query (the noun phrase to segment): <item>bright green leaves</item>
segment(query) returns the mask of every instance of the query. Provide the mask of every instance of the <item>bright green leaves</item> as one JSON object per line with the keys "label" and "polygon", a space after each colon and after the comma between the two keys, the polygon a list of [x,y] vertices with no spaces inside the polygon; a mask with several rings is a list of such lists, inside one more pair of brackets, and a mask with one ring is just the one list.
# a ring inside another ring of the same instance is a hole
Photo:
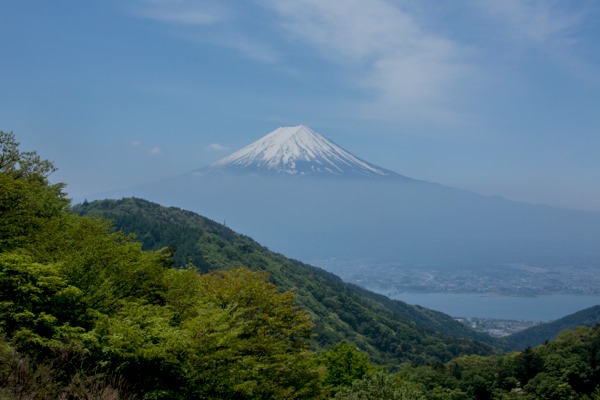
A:
{"label": "bright green leaves", "polygon": [[[51,185],[46,178],[54,166],[33,153],[20,152],[12,134],[0,133],[0,334],[0,398],[28,398],[35,391],[39,398],[100,398],[102,394],[89,395],[91,386],[110,390],[115,397],[119,386],[146,399],[228,398],[233,399],[307,399],[335,393],[336,399],[421,399],[425,397],[435,399],[565,399],[591,395],[599,399],[600,367],[600,328],[582,328],[561,335],[555,342],[516,354],[490,357],[464,356],[444,365],[405,367],[391,376],[375,369],[353,344],[341,343],[317,357],[307,346],[314,333],[312,317],[297,307],[297,302],[313,310],[329,343],[335,343],[343,330],[357,342],[412,360],[436,360],[432,353],[453,353],[424,331],[393,322],[405,311],[383,307],[366,297],[355,297],[363,291],[267,252],[247,238],[239,236],[211,221],[202,222],[211,229],[195,228],[194,214],[171,210],[135,200],[125,201],[121,215],[128,223],[144,227],[140,233],[158,243],[167,236],[167,246],[180,240],[197,258],[203,271],[222,267],[230,271],[201,275],[193,265],[181,270],[173,269],[170,251],[145,252],[131,237],[113,231],[107,222],[67,214],[62,185]],[[269,279],[288,288],[298,287],[299,299],[271,284]],[[139,207],[156,208],[145,221]],[[255,270],[268,269],[272,275],[251,271],[238,265],[247,265]],[[30,378],[13,382],[24,370]],[[13,390],[17,386],[34,388],[27,392]],[[177,221],[165,228],[160,219]],[[11,378],[12,390],[5,390]],[[456,348],[458,341],[446,345]]]}
{"label": "bright green leaves", "polygon": [[0,328],[14,347],[37,362],[57,366],[60,370],[52,377],[69,383],[73,376],[101,372],[121,376],[147,398],[234,398],[238,399],[271,398],[311,398],[319,396],[321,376],[307,342],[312,335],[312,322],[308,315],[296,308],[294,294],[282,292],[267,280],[267,275],[244,269],[200,275],[195,269],[174,270],[168,251],[145,252],[131,237],[113,231],[108,222],[67,214],[61,185],[50,185],[46,176],[54,170],[52,164],[42,160],[34,153],[20,152],[12,134],[0,133]]}
{"label": "bright green leaves", "polygon": [[202,277],[206,290],[207,301],[217,307],[224,308],[232,307],[236,311],[242,311],[241,319],[246,323],[244,335],[263,340],[261,344],[266,346],[270,339],[276,339],[296,349],[306,348],[306,340],[312,336],[312,323],[308,315],[298,309],[294,303],[295,298],[293,293],[289,292],[282,293],[275,285],[267,282],[268,274],[259,272],[253,272],[243,267],[229,272],[218,271],[207,274]]}
{"label": "bright green leaves", "polygon": [[76,288],[69,287],[65,279],[60,276],[58,269],[55,265],[46,265],[33,262],[30,257],[20,254],[0,253],[0,312],[2,316],[3,329],[7,332],[12,332],[19,327],[28,327],[32,328],[39,325],[41,327],[54,324],[56,319],[46,313],[71,298],[77,297],[80,293]]}
{"label": "bright green leaves", "polygon": [[78,309],[77,305],[83,293],[77,287],[70,285],[60,272],[56,265],[35,263],[28,255],[9,253],[0,253],[0,325],[3,331],[10,336],[18,348],[24,350],[36,358],[43,358],[50,354],[61,354],[64,359],[82,356],[85,352],[82,342],[84,330],[75,326],[72,311]]}
{"label": "bright green leaves", "polygon": [[[255,271],[265,271],[269,273],[269,280],[283,290],[293,290],[296,295],[296,304],[313,315],[315,324],[314,331],[317,335],[311,342],[314,347],[321,349],[329,348],[342,340],[352,343],[369,354],[373,362],[381,364],[410,361],[420,363],[448,360],[458,354],[491,354],[491,348],[475,341],[480,337],[449,317],[390,300],[355,286],[346,284],[332,274],[273,253],[247,237],[239,234],[215,222],[188,211],[165,207],[140,199],[129,199],[96,201],[75,206],[73,211],[82,215],[106,217],[125,232],[135,233],[148,250],[172,246],[174,253],[173,261],[182,268],[190,263],[202,272],[214,270],[231,270],[243,266]],[[457,339],[457,335],[470,340]]]}
{"label": "bright green leaves", "polygon": [[327,367],[327,372],[324,383],[329,386],[334,387],[345,386],[349,386],[353,381],[361,379],[366,375],[376,371],[376,367],[369,363],[367,355],[358,351],[354,345],[343,342],[336,345],[330,350],[323,352],[319,359],[320,363]]}
{"label": "bright green leaves", "polygon": [[382,368],[378,368],[369,363],[367,355],[358,351],[355,346],[343,342],[338,344],[331,349],[322,353],[319,359],[320,364],[326,368],[324,384],[326,384],[334,399],[345,400],[426,400],[426,387],[398,374],[389,374]]}
{"label": "bright green leaves", "polygon": [[29,242],[33,234],[42,229],[49,218],[55,217],[66,210],[69,203],[62,191],[64,185],[60,184],[50,185],[46,177],[55,170],[52,163],[46,160],[42,160],[35,152],[21,152],[13,134],[0,131],[0,222],[0,252],[16,248]]}
{"label": "bright green leaves", "polygon": [[314,398],[320,395],[320,375],[312,353],[307,350],[306,339],[312,335],[310,317],[295,308],[293,295],[281,292],[266,280],[266,275],[244,269],[202,275],[191,269],[164,271],[164,296],[160,302],[152,303],[147,300],[126,299],[119,302],[118,310],[111,315],[96,313],[94,333],[98,340],[100,364],[120,374],[157,398],[230,398],[243,399],[266,398]]}
{"label": "bright green leaves", "polygon": [[165,345],[176,340],[178,330],[171,323],[173,315],[167,308],[160,306],[132,300],[133,301],[123,301],[120,309],[115,315],[98,318],[95,330],[102,341],[102,352],[111,358],[129,361],[141,358],[169,358],[172,345]]}
{"label": "bright green leaves", "polygon": [[334,399],[339,400],[426,400],[426,397],[420,386],[414,383],[400,380],[397,376],[387,374],[381,371],[367,375],[362,379],[354,381],[351,386],[345,387],[336,393]]}
{"label": "bright green leaves", "polygon": [[86,308],[93,309],[102,313],[111,313],[119,308],[119,300],[125,298],[145,299],[151,301],[158,301],[163,295],[163,275],[168,263],[167,256],[161,252],[143,252],[139,243],[135,242],[129,237],[117,232],[111,232],[110,226],[104,221],[70,215],[64,215],[60,220],[49,224],[43,232],[38,235],[36,246],[28,248],[39,260],[60,264],[60,271],[79,287],[83,292],[83,300]]}
{"label": "bright green leaves", "polygon": [[173,314],[167,307],[131,299],[122,301],[119,309],[114,315],[97,315],[96,324],[93,332],[98,341],[98,351],[95,355],[97,364],[104,369],[123,377],[125,381],[135,385],[143,393],[149,393],[164,392],[169,394],[164,398],[172,398],[178,387],[186,386],[180,379],[180,356],[186,347],[187,342],[179,327],[172,324]]}
{"label": "bright green leaves", "polygon": [[202,275],[186,270],[169,273],[170,282],[166,297],[168,306],[176,310],[185,305],[185,311],[176,311],[176,318],[181,320],[182,331],[187,348],[187,355],[181,361],[184,374],[194,389],[188,396],[205,398],[311,398],[319,395],[319,372],[305,341],[312,336],[310,317],[294,306],[294,296],[290,293],[282,293],[273,285],[266,281],[267,275],[242,268],[228,272],[216,272]]}
{"label": "bright green leaves", "polygon": [[37,181],[31,181],[23,179],[16,179],[9,175],[0,173],[0,222],[0,251],[10,250],[31,243],[35,234],[44,228],[51,218],[57,217],[68,206],[68,201],[60,196],[60,189]]}
{"label": "bright green leaves", "polygon": [[23,152],[18,149],[19,143],[15,140],[15,135],[11,132],[0,131],[0,173],[10,175],[17,179],[34,179],[43,180],[50,174],[56,170],[52,163],[47,160],[43,160],[38,156],[36,152]]}
{"label": "bright green leaves", "polygon": [[320,395],[321,375],[307,343],[312,334],[311,318],[295,306],[293,293],[283,293],[267,280],[267,275],[245,269],[201,275],[193,269],[166,269],[162,253],[142,252],[138,245],[96,226],[94,221],[66,217],[53,245],[54,251],[47,245],[38,250],[38,258],[55,262],[46,264],[34,261],[34,256],[14,253],[0,253],[0,319],[6,332],[20,348],[37,357],[61,353],[72,357],[85,355],[103,369],[120,375],[146,393],[161,398],[311,398]]}

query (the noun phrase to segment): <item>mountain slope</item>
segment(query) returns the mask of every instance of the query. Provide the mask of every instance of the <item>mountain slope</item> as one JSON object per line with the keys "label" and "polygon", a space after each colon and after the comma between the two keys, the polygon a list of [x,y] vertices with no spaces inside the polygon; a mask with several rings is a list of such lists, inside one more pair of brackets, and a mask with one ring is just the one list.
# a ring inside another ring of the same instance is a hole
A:
{"label": "mountain slope", "polygon": [[514,350],[522,350],[529,346],[533,347],[541,344],[547,341],[553,340],[563,331],[569,329],[573,329],[579,326],[594,326],[600,324],[600,304],[580,311],[551,322],[538,325],[532,327],[504,338],[507,343],[507,347]]}
{"label": "mountain slope", "polygon": [[196,171],[196,174],[210,173],[257,174],[288,176],[316,176],[355,177],[401,178],[401,175],[369,163],[353,155],[310,128],[302,125],[290,127],[281,127],[242,149],[218,161],[207,168]]}
{"label": "mountain slope", "polygon": [[359,259],[379,262],[398,261],[408,266],[423,266],[431,268],[497,266],[512,264],[559,267],[566,265],[589,267],[600,264],[600,214],[519,203],[496,197],[484,197],[474,193],[424,182],[388,179],[278,179],[259,176],[196,176],[188,175],[141,187],[111,193],[110,198],[141,197],[162,204],[167,204],[194,211],[217,221],[225,221],[237,231],[249,235],[274,250],[303,261],[332,258],[343,259]]}
{"label": "mountain slope", "polygon": [[[456,267],[478,269],[490,267],[497,268],[518,264],[555,268],[566,266],[593,268],[600,264],[600,214],[521,203],[403,177],[357,158],[308,128],[301,126],[280,128],[247,147],[206,168],[151,184],[117,191],[101,197],[138,197],[191,210],[218,221],[227,221],[235,230],[249,235],[278,252],[304,261],[331,259],[359,259],[371,264],[393,262],[416,268],[437,268]],[[395,273],[392,269],[381,278],[389,283]]]}
{"label": "mountain slope", "polygon": [[284,257],[269,251],[248,237],[238,234],[222,225],[193,213],[175,208],[168,208],[140,199],[97,201],[74,206],[73,211],[79,214],[111,219],[117,229],[136,234],[147,249],[154,249],[169,246],[176,247],[174,260],[179,266],[191,262],[203,271],[214,269],[231,269],[242,265],[255,270],[263,270],[269,273],[274,283],[283,289],[296,291],[298,304],[314,316],[318,346],[326,347],[343,340],[352,342],[369,353],[374,361],[382,363],[403,361],[426,362],[449,359],[461,354],[488,354],[494,350],[481,342],[495,343],[492,339],[468,329],[448,316],[441,313],[395,301],[343,282],[337,277],[320,269]]}

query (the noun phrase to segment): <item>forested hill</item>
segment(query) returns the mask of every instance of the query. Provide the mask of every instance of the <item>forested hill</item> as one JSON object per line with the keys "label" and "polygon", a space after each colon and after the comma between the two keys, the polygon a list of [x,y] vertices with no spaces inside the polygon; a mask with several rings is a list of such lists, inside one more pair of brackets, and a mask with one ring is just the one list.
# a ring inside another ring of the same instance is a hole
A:
{"label": "forested hill", "polygon": [[509,336],[505,338],[507,345],[506,347],[515,350],[522,350],[530,346],[532,347],[554,339],[563,331],[569,329],[573,329],[580,326],[594,326],[600,323],[600,304],[580,311],[551,322],[537,325]]}
{"label": "forested hill", "polygon": [[342,281],[336,276],[321,269],[292,260],[270,251],[250,238],[237,233],[222,225],[194,213],[176,208],[168,208],[142,199],[128,198],[120,200],[106,200],[82,203],[73,207],[73,212],[77,214],[110,219],[117,230],[136,235],[146,249],[153,250],[168,247],[175,249],[173,260],[180,267],[190,264],[204,272],[215,269],[229,270],[244,266],[253,270],[266,271],[274,284],[284,290],[292,290],[296,293],[298,304],[314,316],[316,334],[316,346],[325,348],[344,340],[354,343],[369,354],[374,361],[381,363],[395,363],[406,361],[421,363],[447,360],[462,354],[491,354],[493,339],[473,331],[444,314],[398,301],[394,301]]}
{"label": "forested hill", "polygon": [[[167,400],[210,399],[288,399],[469,400],[600,399],[600,326],[563,331],[553,342],[520,352],[483,356],[472,354],[489,352],[491,347],[465,339],[471,332],[459,329],[449,317],[378,296],[340,281],[335,276],[274,254],[249,239],[193,214],[134,199],[93,203],[77,207],[79,212],[118,214],[159,246],[165,235],[178,235],[179,228],[191,242],[189,258],[180,248],[184,260],[197,258],[204,269],[220,268],[203,274],[191,267],[175,268],[169,249],[146,251],[130,236],[114,230],[107,221],[73,214],[62,184],[50,184],[47,176],[54,171],[53,165],[33,152],[21,152],[13,134],[0,131],[0,398],[8,400],[26,399],[144,399]],[[389,361],[394,373],[372,365],[357,345],[369,351],[377,361]],[[328,350],[310,348],[315,320],[321,348],[343,338]],[[466,353],[445,363],[435,362]],[[236,267],[243,264],[258,270]]]}

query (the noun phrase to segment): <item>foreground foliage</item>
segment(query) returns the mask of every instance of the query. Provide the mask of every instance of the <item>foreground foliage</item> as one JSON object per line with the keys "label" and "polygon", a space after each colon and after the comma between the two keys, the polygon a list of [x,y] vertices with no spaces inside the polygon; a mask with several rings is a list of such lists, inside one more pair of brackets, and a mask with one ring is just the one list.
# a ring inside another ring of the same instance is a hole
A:
{"label": "foreground foliage", "polygon": [[499,356],[484,357],[476,356],[463,356],[435,368],[426,366],[406,367],[398,374],[404,379],[421,384],[431,399],[551,399],[555,400],[578,399],[600,399],[600,327],[594,327],[582,327],[564,332],[553,342],[520,352]]}
{"label": "foreground foliage", "polygon": [[148,251],[167,247],[174,250],[173,260],[177,266],[183,267],[189,262],[204,272],[215,270],[231,270],[243,266],[253,270],[267,272],[272,282],[282,289],[295,291],[297,305],[314,316],[316,338],[313,342],[315,349],[328,348],[342,341],[354,344],[370,356],[371,360],[381,364],[404,362],[427,363],[446,361],[463,354],[493,354],[495,341],[487,335],[477,333],[445,314],[390,299],[342,281],[336,276],[325,271],[290,259],[270,251],[248,237],[241,235],[222,225],[189,211],[161,206],[142,199],[130,198],[119,200],[107,200],[88,202],[75,206],[72,211],[81,215],[108,218],[117,229],[136,235]]}
{"label": "foreground foliage", "polygon": [[[31,152],[20,152],[13,134],[0,132],[0,355],[0,399],[309,399],[314,398],[357,399],[600,399],[600,327],[582,327],[562,333],[555,341],[520,352],[485,356],[474,352],[488,347],[477,343],[465,344],[464,338],[446,345],[433,327],[444,321],[434,313],[419,313],[408,307],[403,315],[402,304],[366,294],[323,273],[257,250],[249,239],[230,243],[224,238],[240,239],[229,230],[204,237],[197,249],[206,263],[201,274],[194,265],[175,269],[172,249],[162,248],[147,252],[131,237],[115,231],[106,221],[71,214],[62,186],[47,181],[54,167]],[[314,337],[314,318],[344,321],[319,327],[330,341],[342,337],[354,338],[315,352]],[[378,349],[395,372],[374,366],[356,344]],[[297,266],[297,276],[284,271]],[[164,215],[177,219],[180,214],[168,212]],[[369,334],[370,340],[357,340],[358,336]],[[345,327],[346,333],[326,331]],[[296,292],[281,290],[272,281]],[[442,362],[455,352],[461,356]],[[310,272],[322,280],[309,280]],[[418,326],[421,322],[431,324],[427,329]],[[242,267],[242,260],[254,269]]]}
{"label": "foreground foliage", "polygon": [[321,373],[313,353],[308,350],[308,340],[313,336],[310,316],[297,308],[291,292],[284,293],[267,281],[266,274],[242,268],[200,275],[195,269],[174,269],[168,250],[146,252],[131,238],[112,230],[106,222],[68,214],[68,203],[60,186],[49,184],[47,177],[53,168],[33,153],[20,153],[12,135],[3,133],[0,178],[3,184],[0,199],[1,232],[0,253],[0,329],[3,335],[1,353],[4,392],[25,398],[78,398],[76,387],[103,392],[120,389],[121,396],[137,394],[147,398],[311,398],[320,396]]}

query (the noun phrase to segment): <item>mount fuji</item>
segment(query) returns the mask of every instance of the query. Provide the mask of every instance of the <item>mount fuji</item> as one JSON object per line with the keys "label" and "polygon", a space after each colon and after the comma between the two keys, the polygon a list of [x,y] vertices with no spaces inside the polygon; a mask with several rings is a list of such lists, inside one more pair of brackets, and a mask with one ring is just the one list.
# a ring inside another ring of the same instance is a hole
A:
{"label": "mount fuji", "polygon": [[[360,159],[306,126],[281,127],[244,148],[206,167],[162,181],[112,193],[111,197],[136,196],[166,205],[189,209],[251,236],[273,250],[303,261],[341,259],[363,260],[367,263],[380,262],[385,266],[389,262],[417,268],[505,268],[510,265],[562,268],[581,267],[600,268],[600,214],[511,201],[498,197],[487,197],[471,192],[406,177]],[[391,271],[389,276],[381,276],[386,283],[395,272]]]}
{"label": "mount fuji", "polygon": [[251,144],[205,168],[195,171],[196,174],[225,174],[244,175],[255,174],[259,175],[292,176],[372,178],[391,178],[410,179],[391,171],[365,161],[345,150],[317,132],[306,126],[296,126],[280,127]]}

